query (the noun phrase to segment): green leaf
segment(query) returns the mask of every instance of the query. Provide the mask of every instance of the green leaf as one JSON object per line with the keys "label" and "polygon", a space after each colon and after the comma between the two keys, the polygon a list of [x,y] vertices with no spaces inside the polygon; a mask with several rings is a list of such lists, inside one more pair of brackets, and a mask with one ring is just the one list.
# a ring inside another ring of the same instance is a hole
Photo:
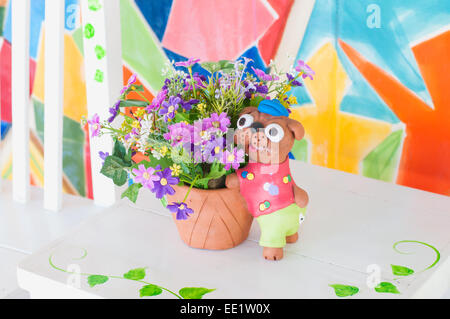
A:
{"label": "green leaf", "polygon": [[379,293],[385,293],[400,294],[400,292],[394,284],[387,282],[381,282],[376,288],[375,286],[375,291]]}
{"label": "green leaf", "polygon": [[113,152],[113,156],[115,156],[121,159],[124,159],[127,153],[125,147],[120,141],[116,140],[114,145]]}
{"label": "green leaf", "polygon": [[185,287],[187,288],[182,288],[179,292],[180,295],[185,299],[202,299],[202,297],[206,294],[210,293],[216,290],[216,289],[199,288],[191,287]]}
{"label": "green leaf", "polygon": [[125,274],[123,276],[124,278],[132,280],[141,280],[145,278],[146,274],[145,268],[137,268],[129,271]]}
{"label": "green leaf", "polygon": [[101,275],[90,275],[88,278],[88,284],[92,287],[106,283],[108,281],[109,277]]}
{"label": "green leaf", "polygon": [[216,162],[211,166],[210,173],[205,177],[197,180],[195,184],[195,186],[199,186],[202,188],[207,189],[208,187],[208,182],[213,179],[217,179],[220,178],[225,175],[227,171],[225,169],[222,164]]}
{"label": "green leaf", "polygon": [[160,295],[162,293],[162,289],[159,287],[155,285],[151,284],[149,284],[140,289],[140,297],[148,297]]}
{"label": "green leaf", "polygon": [[161,168],[164,169],[170,167],[173,163],[174,162],[170,159],[166,157],[164,157],[158,160],[153,156],[150,154],[149,153],[148,158],[151,160],[149,161],[143,161],[139,163],[139,165],[143,165],[147,168],[151,167],[154,168],[158,165],[161,165]]}
{"label": "green leaf", "polygon": [[233,70],[234,68],[234,66],[230,61],[226,60],[220,60],[222,61],[214,62],[207,62],[201,63],[202,68],[206,69],[206,70],[212,74],[216,72],[221,71],[227,72]]}
{"label": "green leaf", "polygon": [[120,106],[121,107],[147,107],[148,105],[148,103],[144,101],[140,100],[129,99],[121,101]]}
{"label": "green leaf", "polygon": [[164,196],[164,197],[160,199],[162,200],[160,200],[162,205],[163,205],[164,208],[167,208],[168,204],[167,198]]}
{"label": "green leaf", "polygon": [[395,177],[397,164],[401,151],[401,147],[403,132],[403,130],[398,130],[391,134],[369,154],[367,156],[363,161],[362,172],[364,176],[389,182],[393,181]]}
{"label": "green leaf", "polygon": [[136,203],[139,192],[139,191],[142,187],[143,186],[139,183],[135,183],[131,185],[130,185],[127,190],[123,192],[121,197],[122,199],[126,197],[131,201],[131,202]]}
{"label": "green leaf", "polygon": [[358,287],[345,285],[339,284],[335,284],[331,285],[328,285],[334,289],[336,296],[341,297],[345,297],[352,296],[358,293],[359,292],[359,288]]}
{"label": "green leaf", "polygon": [[123,186],[126,182],[128,178],[128,174],[123,168],[127,166],[124,161],[120,158],[116,156],[110,156],[106,158],[106,159],[100,172],[107,177],[112,179],[117,186]]}
{"label": "green leaf", "polygon": [[401,276],[408,276],[414,274],[414,270],[410,268],[403,266],[395,265],[391,265],[392,271],[394,275]]}

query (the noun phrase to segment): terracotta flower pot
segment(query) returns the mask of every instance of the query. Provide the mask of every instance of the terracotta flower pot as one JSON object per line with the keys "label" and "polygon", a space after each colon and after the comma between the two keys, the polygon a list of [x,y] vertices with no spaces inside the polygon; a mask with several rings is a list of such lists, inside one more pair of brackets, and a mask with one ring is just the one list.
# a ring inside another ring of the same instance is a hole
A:
{"label": "terracotta flower pot", "polygon": [[[254,217],[248,212],[246,204],[244,200],[238,191],[225,188],[209,190],[192,189],[187,200],[187,205],[195,211],[188,220],[176,220],[174,213],[173,216],[181,238],[186,244],[194,248],[220,250],[232,248],[243,242],[248,236],[251,225]],[[188,187],[183,187],[175,186],[176,194],[168,197],[168,202],[182,202],[188,190]]]}

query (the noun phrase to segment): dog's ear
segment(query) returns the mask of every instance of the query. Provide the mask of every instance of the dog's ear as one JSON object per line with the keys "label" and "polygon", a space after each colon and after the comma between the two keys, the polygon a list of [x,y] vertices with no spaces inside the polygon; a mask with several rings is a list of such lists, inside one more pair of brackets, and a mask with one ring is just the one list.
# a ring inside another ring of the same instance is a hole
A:
{"label": "dog's ear", "polygon": [[241,113],[240,112],[240,116],[245,115],[243,114],[248,114],[258,111],[258,108],[256,107],[248,107],[244,109],[243,109]]}
{"label": "dog's ear", "polygon": [[288,119],[288,127],[293,133],[296,140],[301,140],[304,138],[305,132],[303,125],[299,122],[295,120],[291,119]]}

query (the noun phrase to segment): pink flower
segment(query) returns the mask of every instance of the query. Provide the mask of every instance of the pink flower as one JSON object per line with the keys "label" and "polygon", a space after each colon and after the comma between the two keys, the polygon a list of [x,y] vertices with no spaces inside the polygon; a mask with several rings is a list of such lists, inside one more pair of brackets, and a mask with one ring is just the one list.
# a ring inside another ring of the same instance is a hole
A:
{"label": "pink flower", "polygon": [[267,74],[262,70],[258,69],[255,69],[253,66],[252,68],[253,70],[257,76],[257,77],[263,81],[272,81],[274,79],[271,75]]}
{"label": "pink flower", "polygon": [[223,132],[226,133],[231,122],[227,114],[222,112],[219,116],[217,113],[213,113],[210,118],[208,118],[204,119],[204,124],[206,125],[206,129],[211,129],[209,128],[215,129],[219,129]]}
{"label": "pink flower", "polygon": [[192,135],[192,131],[193,129],[191,125],[184,123],[180,122],[182,123],[178,123],[168,126],[169,132],[165,134],[164,135],[164,139],[172,141],[172,146],[176,146],[180,144],[191,143]]}
{"label": "pink flower", "polygon": [[100,118],[98,114],[96,113],[91,120],[87,121],[90,126],[91,131],[92,133],[92,137],[94,137],[99,136],[101,128],[100,122]]}
{"label": "pink flower", "polygon": [[175,66],[183,67],[188,68],[190,68],[197,63],[200,62],[200,59],[197,59],[191,58],[186,61],[180,62],[175,63]]}
{"label": "pink flower", "polygon": [[307,65],[304,61],[300,60],[299,60],[295,69],[298,72],[303,72],[302,77],[304,80],[307,76],[308,77],[312,80],[313,80],[313,76],[315,75],[315,71],[312,70],[310,66]]}
{"label": "pink flower", "polygon": [[225,166],[225,169],[228,170],[232,167],[236,170],[240,167],[240,164],[244,162],[244,159],[245,155],[244,150],[235,148],[235,149],[231,152],[227,150],[224,152],[224,156],[222,158],[222,164],[226,165]]}
{"label": "pink flower", "polygon": [[133,169],[133,174],[135,175],[134,182],[142,184],[142,186],[151,190],[154,188],[154,181],[158,181],[159,177],[155,175],[154,176],[155,170],[155,169],[150,167],[146,169],[144,165],[140,165],[138,169]]}
{"label": "pink flower", "polygon": [[167,97],[167,90],[163,90],[158,93],[158,94],[153,100],[151,104],[147,107],[147,111],[150,112],[155,109],[158,109],[165,100]]}

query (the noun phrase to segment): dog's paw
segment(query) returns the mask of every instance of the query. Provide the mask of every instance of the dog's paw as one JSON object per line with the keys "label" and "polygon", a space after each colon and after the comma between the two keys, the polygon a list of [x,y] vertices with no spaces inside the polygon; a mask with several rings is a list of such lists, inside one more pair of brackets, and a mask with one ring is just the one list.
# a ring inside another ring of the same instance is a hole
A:
{"label": "dog's paw", "polygon": [[271,260],[275,261],[280,260],[283,258],[283,248],[278,248],[264,247],[263,250],[263,257],[267,260]]}

